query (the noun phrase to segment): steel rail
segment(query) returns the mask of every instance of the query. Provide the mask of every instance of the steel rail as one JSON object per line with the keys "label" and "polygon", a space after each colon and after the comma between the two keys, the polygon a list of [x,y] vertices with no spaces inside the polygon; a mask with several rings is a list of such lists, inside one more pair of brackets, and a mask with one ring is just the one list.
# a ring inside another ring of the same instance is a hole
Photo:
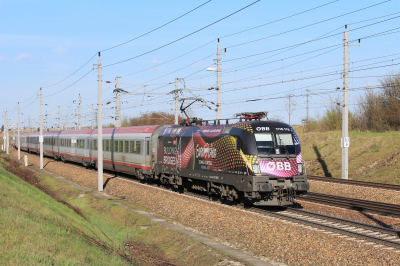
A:
{"label": "steel rail", "polygon": [[290,212],[301,215],[312,217],[319,219],[322,219],[331,221],[345,225],[352,226],[361,227],[367,230],[369,230],[386,234],[390,234],[390,235],[399,237],[400,239],[400,231],[394,229],[382,227],[354,221],[336,217],[326,215],[318,213],[311,212],[303,210],[290,207],[287,207],[287,211]]}
{"label": "steel rail", "polygon": [[308,175],[308,179],[311,180],[326,182],[337,183],[350,185],[363,186],[376,188],[392,190],[400,191],[400,185],[388,184],[372,182],[361,181],[357,180],[341,179],[329,177],[316,176],[312,175]]}
{"label": "steel rail", "polygon": [[400,205],[384,203],[380,202],[363,200],[359,199],[349,198],[331,195],[325,194],[321,194],[312,192],[308,192],[307,195],[299,199],[301,201],[307,201],[326,204],[326,205],[330,205],[349,209],[361,212],[368,212],[385,215],[387,216],[396,217],[400,218]]}
{"label": "steel rail", "polygon": [[376,236],[358,232],[343,228],[333,226],[333,225],[326,224],[301,218],[291,216],[286,214],[274,212],[273,211],[263,210],[252,207],[253,211],[265,214],[279,218],[284,220],[288,220],[292,222],[297,223],[305,224],[312,227],[315,227],[333,232],[340,234],[345,235],[372,242],[395,248],[400,250],[400,242],[398,242]]}
{"label": "steel rail", "polygon": [[[279,219],[286,220],[296,223],[304,224],[309,226],[318,228],[340,234],[375,243],[380,244],[400,250],[400,231],[388,228],[381,227],[335,217],[301,210],[289,207],[285,207],[287,212],[280,212],[262,209],[259,207],[247,207],[245,205],[244,210],[267,216],[271,216]],[[219,200],[216,198],[198,194],[192,192],[186,193],[196,198],[212,200]],[[288,212],[301,215],[304,217],[297,217],[287,213]],[[313,221],[309,219],[313,217],[320,220],[326,220],[324,221]],[[383,233],[384,237],[376,236]],[[239,207],[235,208],[239,210]],[[390,239],[384,239],[386,238],[392,238]]]}

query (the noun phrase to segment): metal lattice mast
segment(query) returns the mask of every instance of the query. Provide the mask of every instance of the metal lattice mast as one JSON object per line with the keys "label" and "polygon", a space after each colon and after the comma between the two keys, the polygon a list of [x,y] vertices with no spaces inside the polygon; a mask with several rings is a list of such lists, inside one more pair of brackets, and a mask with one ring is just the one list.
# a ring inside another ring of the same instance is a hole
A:
{"label": "metal lattice mast", "polygon": [[74,128],[76,131],[77,127],[77,120],[76,122],[77,116],[76,110],[75,108],[74,119]]}
{"label": "metal lattice mast", "polygon": [[120,107],[121,109],[120,103],[119,90],[120,92],[119,83],[119,78],[117,75],[116,80],[115,90],[116,94],[116,102],[115,113],[115,117],[116,127],[121,127],[121,112]]}
{"label": "metal lattice mast", "polygon": [[178,108],[178,80],[180,79],[176,78],[175,81],[175,92],[174,90],[175,94],[175,119],[174,121],[175,125],[178,125],[179,121],[178,123],[178,111],[179,113]]}
{"label": "metal lattice mast", "polygon": [[221,120],[221,59],[220,54],[221,56],[220,49],[220,44],[219,39],[218,37],[217,54],[217,94],[217,116],[218,122],[220,118]]}

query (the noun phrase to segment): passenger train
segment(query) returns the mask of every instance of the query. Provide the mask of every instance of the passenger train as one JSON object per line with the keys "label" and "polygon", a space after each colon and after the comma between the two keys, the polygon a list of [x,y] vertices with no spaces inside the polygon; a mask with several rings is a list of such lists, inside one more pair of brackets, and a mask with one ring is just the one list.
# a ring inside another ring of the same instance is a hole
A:
{"label": "passenger train", "polygon": [[[187,190],[197,190],[220,196],[223,200],[239,200],[245,203],[260,206],[275,206],[292,204],[295,196],[302,196],[310,189],[304,169],[300,144],[297,134],[291,126],[285,123],[272,121],[251,120],[224,125],[217,124],[211,125],[196,121],[182,125],[160,125],[108,128],[103,128],[103,164],[105,169],[131,174],[140,179],[158,180],[162,183]],[[88,167],[97,167],[98,155],[97,143],[98,139],[97,129],[81,129],[83,130],[43,131],[43,155],[59,160],[76,162]],[[39,132],[20,134],[20,150],[39,154]],[[13,146],[17,149],[17,135],[13,135]]]}

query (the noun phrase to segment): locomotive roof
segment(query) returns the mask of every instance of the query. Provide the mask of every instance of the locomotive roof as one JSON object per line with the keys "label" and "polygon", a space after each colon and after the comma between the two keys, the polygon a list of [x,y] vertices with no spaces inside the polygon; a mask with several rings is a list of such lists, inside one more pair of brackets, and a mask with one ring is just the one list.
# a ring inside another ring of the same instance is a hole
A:
{"label": "locomotive roof", "polygon": [[266,120],[268,121],[246,121],[237,123],[235,124],[245,123],[249,123],[253,126],[251,127],[263,127],[267,126],[271,127],[272,130],[276,128],[280,128],[285,127],[287,128],[291,126],[290,125],[286,123],[282,122],[274,121]]}

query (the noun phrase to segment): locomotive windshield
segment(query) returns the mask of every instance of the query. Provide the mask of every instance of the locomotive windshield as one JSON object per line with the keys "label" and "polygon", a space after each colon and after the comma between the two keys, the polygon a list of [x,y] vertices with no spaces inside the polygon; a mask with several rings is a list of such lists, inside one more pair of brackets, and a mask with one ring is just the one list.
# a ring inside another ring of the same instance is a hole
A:
{"label": "locomotive windshield", "polygon": [[255,133],[256,144],[257,146],[258,154],[262,155],[279,154],[295,154],[295,148],[293,140],[292,134],[288,132],[281,132],[277,133],[269,132],[263,133]]}

